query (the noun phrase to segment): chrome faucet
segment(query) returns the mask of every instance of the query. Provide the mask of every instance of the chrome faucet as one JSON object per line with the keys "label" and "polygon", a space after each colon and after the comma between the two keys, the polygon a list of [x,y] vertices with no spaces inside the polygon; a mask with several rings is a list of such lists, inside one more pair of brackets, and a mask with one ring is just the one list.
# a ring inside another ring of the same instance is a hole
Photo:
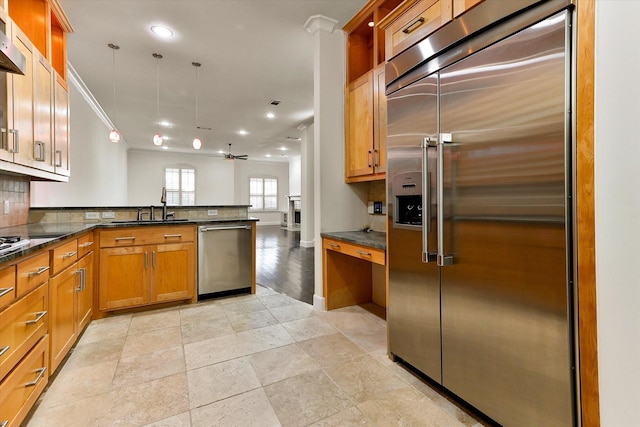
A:
{"label": "chrome faucet", "polygon": [[163,221],[167,219],[167,215],[166,196],[166,187],[163,187],[160,201],[162,204],[162,219]]}

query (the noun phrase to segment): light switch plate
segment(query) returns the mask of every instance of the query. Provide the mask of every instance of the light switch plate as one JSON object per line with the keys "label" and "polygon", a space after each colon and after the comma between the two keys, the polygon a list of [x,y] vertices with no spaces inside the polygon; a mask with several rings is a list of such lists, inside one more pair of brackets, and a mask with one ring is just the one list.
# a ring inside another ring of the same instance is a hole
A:
{"label": "light switch plate", "polygon": [[100,219],[100,213],[98,212],[85,212],[85,219],[90,220],[95,220]]}
{"label": "light switch plate", "polygon": [[9,214],[10,212],[10,204],[9,200],[5,200],[4,203],[4,214]]}
{"label": "light switch plate", "polygon": [[106,212],[102,212],[102,218],[105,219],[111,219],[115,218],[115,212],[111,211],[104,211]]}

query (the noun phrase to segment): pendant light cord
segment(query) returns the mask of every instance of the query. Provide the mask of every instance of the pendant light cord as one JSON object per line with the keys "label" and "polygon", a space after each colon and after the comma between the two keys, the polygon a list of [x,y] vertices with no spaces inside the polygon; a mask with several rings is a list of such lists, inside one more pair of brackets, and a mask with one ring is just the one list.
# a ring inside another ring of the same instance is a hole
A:
{"label": "pendant light cord", "polygon": [[156,60],[156,108],[157,118],[158,124],[157,122],[158,128],[157,126],[158,134],[160,129],[159,102],[159,60],[163,58],[162,54],[154,53],[153,55]]}
{"label": "pendant light cord", "polygon": [[195,75],[196,93],[195,99],[196,101],[195,110],[196,120],[195,119],[196,130],[198,127],[198,98],[199,94],[198,77],[198,68],[202,65],[198,62],[192,62],[193,67],[194,65],[195,71]]}
{"label": "pendant light cord", "polygon": [[116,50],[120,49],[120,46],[110,43],[108,45],[112,50],[112,61],[113,83],[113,126],[116,130],[115,118],[116,108]]}

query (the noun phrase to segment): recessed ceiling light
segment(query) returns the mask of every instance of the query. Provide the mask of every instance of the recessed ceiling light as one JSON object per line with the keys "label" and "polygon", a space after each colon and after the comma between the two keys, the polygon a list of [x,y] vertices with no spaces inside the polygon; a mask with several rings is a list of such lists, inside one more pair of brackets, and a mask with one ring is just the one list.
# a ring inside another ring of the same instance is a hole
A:
{"label": "recessed ceiling light", "polygon": [[374,22],[373,21],[369,21],[368,24],[369,27],[373,27],[374,26]]}
{"label": "recessed ceiling light", "polygon": [[266,154],[265,158],[266,157],[271,157],[271,155],[270,154]]}
{"label": "recessed ceiling light", "polygon": [[164,144],[161,148],[165,150],[168,150],[169,148],[169,147],[165,145]]}
{"label": "recessed ceiling light", "polygon": [[221,154],[225,154],[225,151],[221,150],[219,150],[218,153]]}
{"label": "recessed ceiling light", "polygon": [[266,115],[267,118],[271,119],[275,118],[275,114],[271,112],[268,112]]}
{"label": "recessed ceiling light", "polygon": [[286,151],[287,149],[288,148],[283,146],[278,148],[280,149],[278,150],[282,151]]}
{"label": "recessed ceiling light", "polygon": [[171,125],[171,123],[167,121],[161,121],[159,124],[164,127],[170,127]]}
{"label": "recessed ceiling light", "polygon": [[170,137],[166,135],[163,135],[162,137],[163,141],[164,139],[165,141],[170,139]]}
{"label": "recessed ceiling light", "polygon": [[150,27],[150,30],[156,35],[163,38],[169,38],[173,36],[173,31],[167,27],[158,25],[154,25]]}
{"label": "recessed ceiling light", "polygon": [[237,132],[237,133],[241,135],[246,135],[249,133],[246,130],[242,129]]}

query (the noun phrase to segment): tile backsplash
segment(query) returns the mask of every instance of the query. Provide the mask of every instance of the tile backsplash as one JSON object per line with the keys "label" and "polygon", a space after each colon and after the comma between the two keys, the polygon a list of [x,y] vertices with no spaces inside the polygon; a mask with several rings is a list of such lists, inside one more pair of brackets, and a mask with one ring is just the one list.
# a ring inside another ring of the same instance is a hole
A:
{"label": "tile backsplash", "polygon": [[0,227],[4,227],[18,225],[26,224],[29,212],[30,196],[30,178],[25,176],[17,176],[4,174],[0,174]]}

